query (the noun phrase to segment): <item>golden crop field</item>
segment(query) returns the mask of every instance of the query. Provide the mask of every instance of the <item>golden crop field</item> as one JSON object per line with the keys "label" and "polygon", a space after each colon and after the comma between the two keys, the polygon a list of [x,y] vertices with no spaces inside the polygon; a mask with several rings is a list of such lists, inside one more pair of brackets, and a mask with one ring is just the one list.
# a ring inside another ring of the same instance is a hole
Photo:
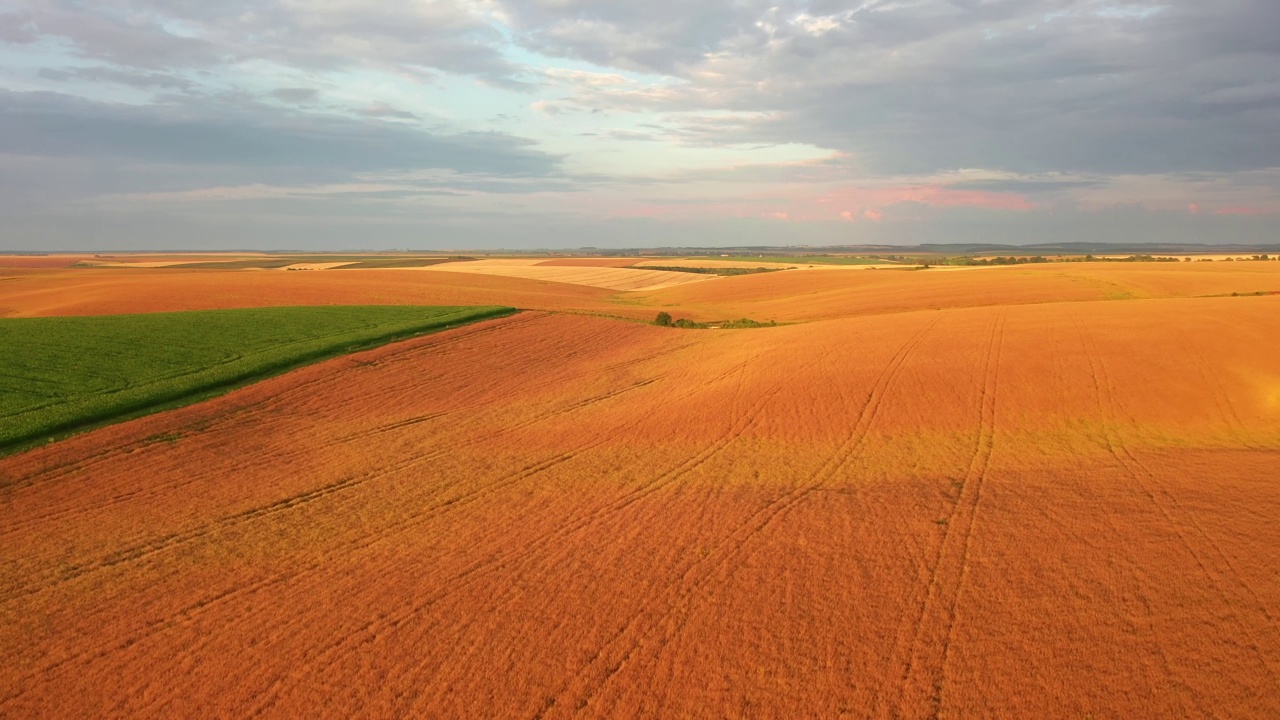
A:
{"label": "golden crop field", "polygon": [[[965,270],[799,269],[630,291],[487,273],[397,270],[244,271],[28,266],[0,268],[0,318],[312,304],[512,305],[521,313],[317,363],[192,406],[139,418],[0,459],[0,716],[11,717],[947,717],[1280,717],[1280,392],[1280,262],[1165,264],[1052,264]],[[660,310],[702,321],[747,317],[780,325],[744,330],[686,330],[646,324]],[[539,267],[631,273],[619,263],[560,260]]]}

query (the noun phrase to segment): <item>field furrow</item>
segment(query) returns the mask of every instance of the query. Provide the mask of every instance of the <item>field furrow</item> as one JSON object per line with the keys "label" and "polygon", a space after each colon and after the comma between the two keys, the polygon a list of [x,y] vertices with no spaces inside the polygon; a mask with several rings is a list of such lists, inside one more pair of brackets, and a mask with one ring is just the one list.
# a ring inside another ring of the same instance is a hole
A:
{"label": "field furrow", "polygon": [[949,515],[941,521],[945,530],[928,582],[928,592],[918,617],[913,624],[912,640],[906,645],[906,660],[895,709],[892,714],[896,717],[935,717],[941,709],[958,606],[967,575],[970,549],[983,490],[995,445],[999,369],[1008,311],[1000,311],[993,319],[985,356],[977,373],[981,388],[978,403],[977,433],[971,462],[958,488],[958,497]]}
{"label": "field furrow", "polygon": [[[1100,405],[1103,413],[1102,426],[1107,439],[1108,451],[1136,486],[1166,520],[1178,543],[1213,589],[1247,647],[1265,669],[1276,687],[1280,687],[1280,674],[1276,670],[1280,660],[1263,649],[1280,644],[1280,629],[1272,612],[1235,569],[1230,559],[1192,514],[1185,511],[1176,495],[1170,492],[1161,480],[1124,441],[1122,428],[1123,418],[1115,398],[1115,384],[1094,338],[1086,330],[1084,334],[1087,353],[1095,373]],[[1255,622],[1244,621],[1243,614],[1256,615]]]}

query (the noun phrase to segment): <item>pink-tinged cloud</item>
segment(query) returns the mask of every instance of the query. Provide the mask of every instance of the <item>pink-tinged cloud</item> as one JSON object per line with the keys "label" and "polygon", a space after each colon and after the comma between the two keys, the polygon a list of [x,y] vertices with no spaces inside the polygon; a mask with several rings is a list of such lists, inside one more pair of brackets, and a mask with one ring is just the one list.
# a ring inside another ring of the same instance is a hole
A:
{"label": "pink-tinged cloud", "polygon": [[1255,207],[1251,206],[1229,206],[1214,210],[1214,215],[1251,216],[1262,216],[1276,214],[1277,209]]}
{"label": "pink-tinged cloud", "polygon": [[1196,203],[1190,203],[1187,207],[1188,213],[1194,215],[1199,214],[1200,210],[1200,206]]}
{"label": "pink-tinged cloud", "polygon": [[[841,188],[817,197],[792,190],[784,191],[758,198],[709,199],[705,202],[641,203],[618,208],[610,214],[614,217],[643,218],[670,220],[717,218],[756,218],[796,222],[829,222],[836,218],[850,222],[862,220],[880,222],[886,218],[885,208],[902,203],[914,203],[943,208],[971,207],[1005,211],[1029,211],[1036,206],[1020,194],[954,189],[938,185],[915,185],[895,188]],[[762,210],[761,205],[778,209]]]}
{"label": "pink-tinged cloud", "polygon": [[860,212],[844,211],[840,212],[840,217],[847,221],[855,221],[861,218],[877,222],[884,219],[884,212],[872,209],[868,209]]}
{"label": "pink-tinged cloud", "polygon": [[831,202],[846,206],[869,206],[884,207],[907,202],[912,202],[937,207],[971,207],[1010,211],[1026,211],[1034,209],[1035,205],[1022,194],[955,189],[939,185],[917,185],[897,188],[847,188],[834,191],[821,198],[819,202]]}

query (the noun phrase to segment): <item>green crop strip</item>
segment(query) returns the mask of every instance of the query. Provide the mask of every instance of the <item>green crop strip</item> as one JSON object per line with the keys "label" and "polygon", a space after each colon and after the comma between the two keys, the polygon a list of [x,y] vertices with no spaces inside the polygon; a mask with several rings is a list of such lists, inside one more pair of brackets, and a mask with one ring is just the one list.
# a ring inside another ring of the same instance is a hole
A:
{"label": "green crop strip", "polygon": [[328,306],[264,308],[106,316],[0,319],[0,456],[64,435],[196,401],[313,362],[405,338],[516,312],[510,307]]}

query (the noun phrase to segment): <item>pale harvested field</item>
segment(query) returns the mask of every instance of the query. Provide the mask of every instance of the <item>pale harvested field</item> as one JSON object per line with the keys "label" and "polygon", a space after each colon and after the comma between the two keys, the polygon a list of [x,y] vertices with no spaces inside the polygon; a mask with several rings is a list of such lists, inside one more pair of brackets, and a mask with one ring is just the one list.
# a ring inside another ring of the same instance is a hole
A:
{"label": "pale harvested field", "polygon": [[572,266],[561,264],[546,264],[546,260],[503,260],[495,259],[446,263],[416,268],[402,268],[407,271],[470,273],[527,279],[545,282],[554,282],[602,288],[619,291],[655,290],[680,285],[717,280],[715,276],[699,274],[596,265],[582,266]]}
{"label": "pale harvested field", "polygon": [[1252,262],[1248,263],[1212,263],[1176,265],[1151,263],[1073,263],[981,268],[982,272],[940,272],[936,270],[882,269],[854,272],[835,272],[800,269],[781,272],[723,278],[713,285],[692,285],[630,295],[628,303],[678,308],[696,319],[747,317],[785,321],[807,321],[928,309],[1095,300],[1126,300],[1146,298],[1182,298],[1280,291],[1280,262]]}
{"label": "pale harvested field", "polygon": [[633,257],[625,258],[558,258],[544,261],[537,264],[544,266],[590,267],[629,267],[641,264],[642,259]]}
{"label": "pale harvested field", "polygon": [[[682,331],[581,315],[532,311],[315,365],[201,404],[97,431],[0,461],[0,717],[298,717],[1257,717],[1280,717],[1280,368],[1280,296],[1198,297],[1280,274],[1110,267],[970,273],[811,273],[808,286],[778,272],[665,290],[652,297],[718,286],[723,297],[699,296],[708,307],[800,312],[806,296],[820,322],[744,331]],[[374,293],[375,281],[328,284],[338,273],[186,273],[184,282],[212,276],[246,300],[269,297],[257,279],[285,282],[294,302],[313,293]],[[543,298],[582,312],[609,300],[606,291],[549,283],[528,290],[598,292]],[[525,291],[514,279],[455,274],[476,294]],[[383,292],[444,292],[438,285],[394,284]],[[350,270],[377,279],[439,274]],[[837,275],[860,282],[813,286]]]}
{"label": "pale harvested field", "polygon": [[673,266],[719,268],[737,268],[754,269],[763,267],[771,270],[796,269],[825,270],[864,270],[874,268],[901,268],[914,266],[891,263],[882,263],[862,265],[849,265],[796,262],[791,264],[773,261],[727,260],[702,259],[674,257],[670,258],[651,259],[636,263],[635,267],[658,266]]}

